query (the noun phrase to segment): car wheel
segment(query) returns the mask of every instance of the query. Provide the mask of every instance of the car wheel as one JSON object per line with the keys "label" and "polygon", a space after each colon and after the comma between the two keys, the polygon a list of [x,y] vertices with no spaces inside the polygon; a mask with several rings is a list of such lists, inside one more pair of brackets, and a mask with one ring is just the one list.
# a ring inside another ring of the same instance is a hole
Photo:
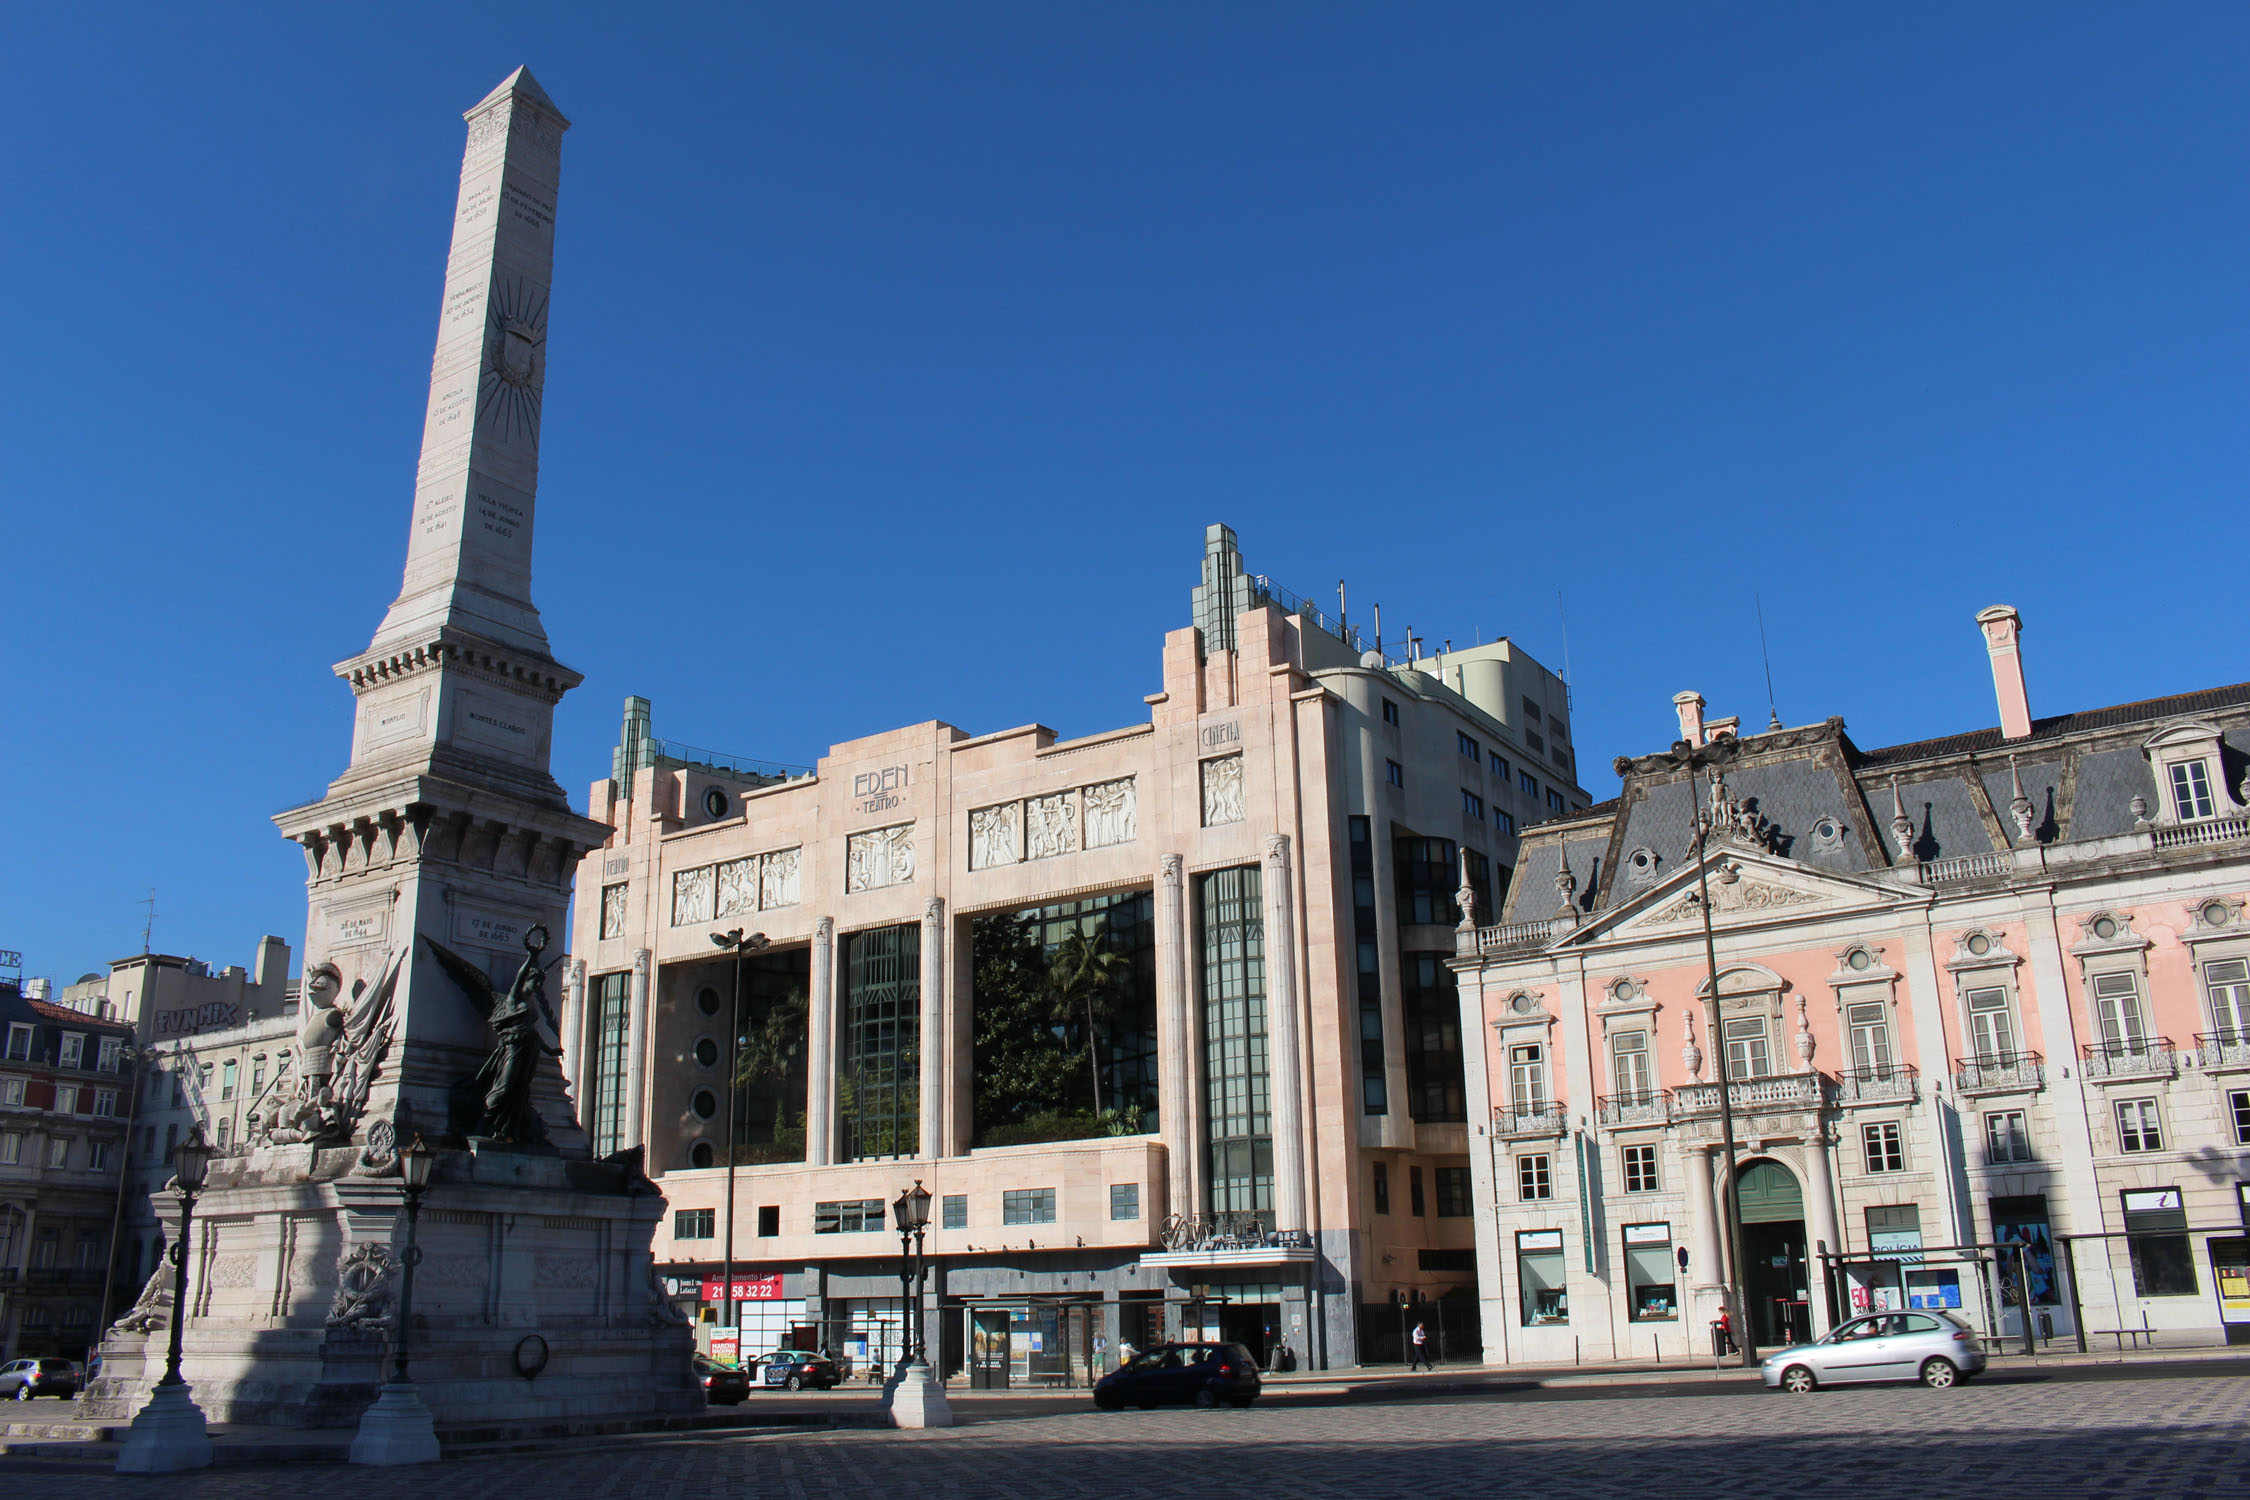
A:
{"label": "car wheel", "polygon": [[785,1389],[792,1392],[802,1390],[803,1380],[799,1376],[792,1374],[785,1378],[783,1384]]}
{"label": "car wheel", "polygon": [[1120,1398],[1105,1393],[1095,1396],[1095,1405],[1101,1410],[1114,1412],[1122,1409],[1123,1403]]}
{"label": "car wheel", "polygon": [[1221,1404],[1221,1397],[1217,1391],[1206,1386],[1195,1393],[1194,1402],[1197,1407],[1203,1409],[1214,1409]]}
{"label": "car wheel", "polygon": [[1229,1405],[1237,1409],[1247,1409],[1252,1403],[1255,1398],[1248,1396],[1231,1398]]}
{"label": "car wheel", "polygon": [[30,1401],[35,1394],[28,1384],[18,1385],[15,1391],[14,1398],[19,1401]]}
{"label": "car wheel", "polygon": [[1925,1386],[1934,1389],[1945,1389],[1957,1384],[1958,1370],[1954,1364],[1944,1358],[1933,1358],[1924,1363],[1920,1371],[1920,1379]]}
{"label": "car wheel", "polygon": [[1802,1365],[1792,1365],[1783,1373],[1780,1383],[1782,1389],[1794,1394],[1804,1394],[1814,1392],[1818,1383],[1813,1371]]}

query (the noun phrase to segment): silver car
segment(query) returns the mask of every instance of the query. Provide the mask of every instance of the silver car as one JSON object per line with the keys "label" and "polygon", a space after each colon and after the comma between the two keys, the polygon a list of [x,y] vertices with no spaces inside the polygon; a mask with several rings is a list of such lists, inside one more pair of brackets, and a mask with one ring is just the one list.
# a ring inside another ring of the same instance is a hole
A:
{"label": "silver car", "polygon": [[1845,1322],[1818,1341],[1786,1347],[1763,1358],[1760,1372],[1765,1386],[1803,1394],[1827,1384],[1913,1379],[1940,1390],[1985,1369],[1987,1360],[1976,1333],[1957,1317],[1944,1311],[1882,1312]]}

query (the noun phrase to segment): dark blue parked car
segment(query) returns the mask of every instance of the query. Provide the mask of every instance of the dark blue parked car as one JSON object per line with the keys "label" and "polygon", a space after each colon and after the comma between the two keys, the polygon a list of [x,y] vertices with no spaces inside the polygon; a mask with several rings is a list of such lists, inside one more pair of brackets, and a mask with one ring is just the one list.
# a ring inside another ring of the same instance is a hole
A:
{"label": "dark blue parked car", "polygon": [[1224,1404],[1246,1408],[1260,1394],[1261,1380],[1256,1362],[1243,1344],[1223,1342],[1162,1344],[1138,1354],[1125,1366],[1101,1378],[1094,1387],[1094,1401],[1101,1409],[1190,1403],[1207,1408]]}
{"label": "dark blue parked car", "polygon": [[800,1350],[782,1350],[767,1356],[761,1361],[762,1381],[765,1386],[795,1391],[806,1388],[831,1389],[842,1381],[842,1373],[834,1362],[817,1353]]}

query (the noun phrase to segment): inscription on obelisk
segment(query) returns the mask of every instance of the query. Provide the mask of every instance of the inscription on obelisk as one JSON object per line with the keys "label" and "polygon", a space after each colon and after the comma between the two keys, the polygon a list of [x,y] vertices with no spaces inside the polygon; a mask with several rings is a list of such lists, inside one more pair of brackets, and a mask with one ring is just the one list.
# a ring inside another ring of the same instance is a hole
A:
{"label": "inscription on obelisk", "polygon": [[378,651],[448,624],[517,650],[546,651],[546,638],[529,593],[560,143],[568,123],[531,77],[521,68],[471,110],[432,376],[403,585],[370,649]]}

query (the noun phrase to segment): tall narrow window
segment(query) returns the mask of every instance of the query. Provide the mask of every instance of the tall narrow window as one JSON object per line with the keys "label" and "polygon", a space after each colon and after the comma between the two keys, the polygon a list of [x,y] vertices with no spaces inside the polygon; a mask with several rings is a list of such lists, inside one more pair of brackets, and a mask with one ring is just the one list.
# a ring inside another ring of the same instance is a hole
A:
{"label": "tall narrow window", "polygon": [[1653,1076],[1648,1049],[1648,1035],[1645,1031],[1633,1030],[1613,1034],[1611,1038],[1613,1069],[1613,1090],[1622,1102],[1643,1103],[1654,1097]]}
{"label": "tall narrow window", "polygon": [[837,1111],[843,1160],[862,1160],[914,1156],[919,1150],[919,926],[904,925],[848,934],[845,938],[845,987],[839,1041]]}
{"label": "tall narrow window", "polygon": [[1375,1213],[1386,1215],[1390,1213],[1390,1196],[1388,1167],[1385,1162],[1377,1161],[1372,1164],[1372,1194]]}
{"label": "tall narrow window", "polygon": [[2145,1049],[2147,1042],[2146,1028],[2140,1005],[2137,981],[2130,972],[2114,972],[2093,976],[2093,989],[2097,1019],[2105,1048],[2118,1053],[2138,1053]]}
{"label": "tall narrow window", "polygon": [[1730,1079],[1765,1078],[1771,1074],[1771,1062],[1768,1050],[1767,1021],[1761,1017],[1741,1017],[1727,1020],[1724,1024]]}
{"label": "tall narrow window", "polygon": [[2174,764],[2168,769],[2176,816],[2183,821],[2211,817],[2215,811],[2206,761],[2196,760]]}
{"label": "tall narrow window", "polygon": [[1410,1165],[1408,1170],[1409,1176],[1409,1192],[1411,1213],[1417,1217],[1425,1217],[1427,1213],[1427,1205],[1423,1169],[1420,1165]]}
{"label": "tall narrow window", "polygon": [[1352,888],[1363,1112],[1372,1116],[1387,1115],[1387,1074],[1385,1061],[1382,988],[1371,821],[1366,815],[1348,818]]}
{"label": "tall narrow window", "polygon": [[2250,960],[2232,959],[2206,964],[2204,974],[2211,1019],[2216,1041],[2225,1045],[2250,1041]]}
{"label": "tall narrow window", "polygon": [[1261,873],[1255,866],[1217,871],[1199,878],[1198,891],[1203,946],[1203,1010],[1210,1205],[1211,1211],[1269,1211],[1273,1206],[1273,1157]]}
{"label": "tall narrow window", "polygon": [[1855,1003],[1847,1007],[1854,1067],[1865,1077],[1888,1078],[1893,1064],[1886,1004],[1881,1001]]}
{"label": "tall narrow window", "polygon": [[593,1018],[594,1032],[592,1040],[594,1063],[592,1130],[594,1156],[602,1158],[623,1148],[626,1094],[628,1090],[629,975],[620,972],[599,975],[594,982]]}
{"label": "tall narrow window", "polygon": [[1402,996],[1403,1043],[1411,1117],[1419,1123],[1458,1122],[1466,1119],[1465,1066],[1461,1042],[1456,977],[1440,953],[1407,953],[1402,956],[1403,975]]}
{"label": "tall narrow window", "polygon": [[2007,991],[2001,987],[1986,987],[1969,990],[1965,997],[1970,1025],[1971,1043],[1979,1064],[1998,1065],[2014,1059],[2016,1049]]}
{"label": "tall narrow window", "polygon": [[1543,1046],[1539,1044],[1516,1045],[1510,1049],[1510,1076],[1512,1107],[1518,1116],[1537,1115],[1546,1110],[1547,1096]]}

